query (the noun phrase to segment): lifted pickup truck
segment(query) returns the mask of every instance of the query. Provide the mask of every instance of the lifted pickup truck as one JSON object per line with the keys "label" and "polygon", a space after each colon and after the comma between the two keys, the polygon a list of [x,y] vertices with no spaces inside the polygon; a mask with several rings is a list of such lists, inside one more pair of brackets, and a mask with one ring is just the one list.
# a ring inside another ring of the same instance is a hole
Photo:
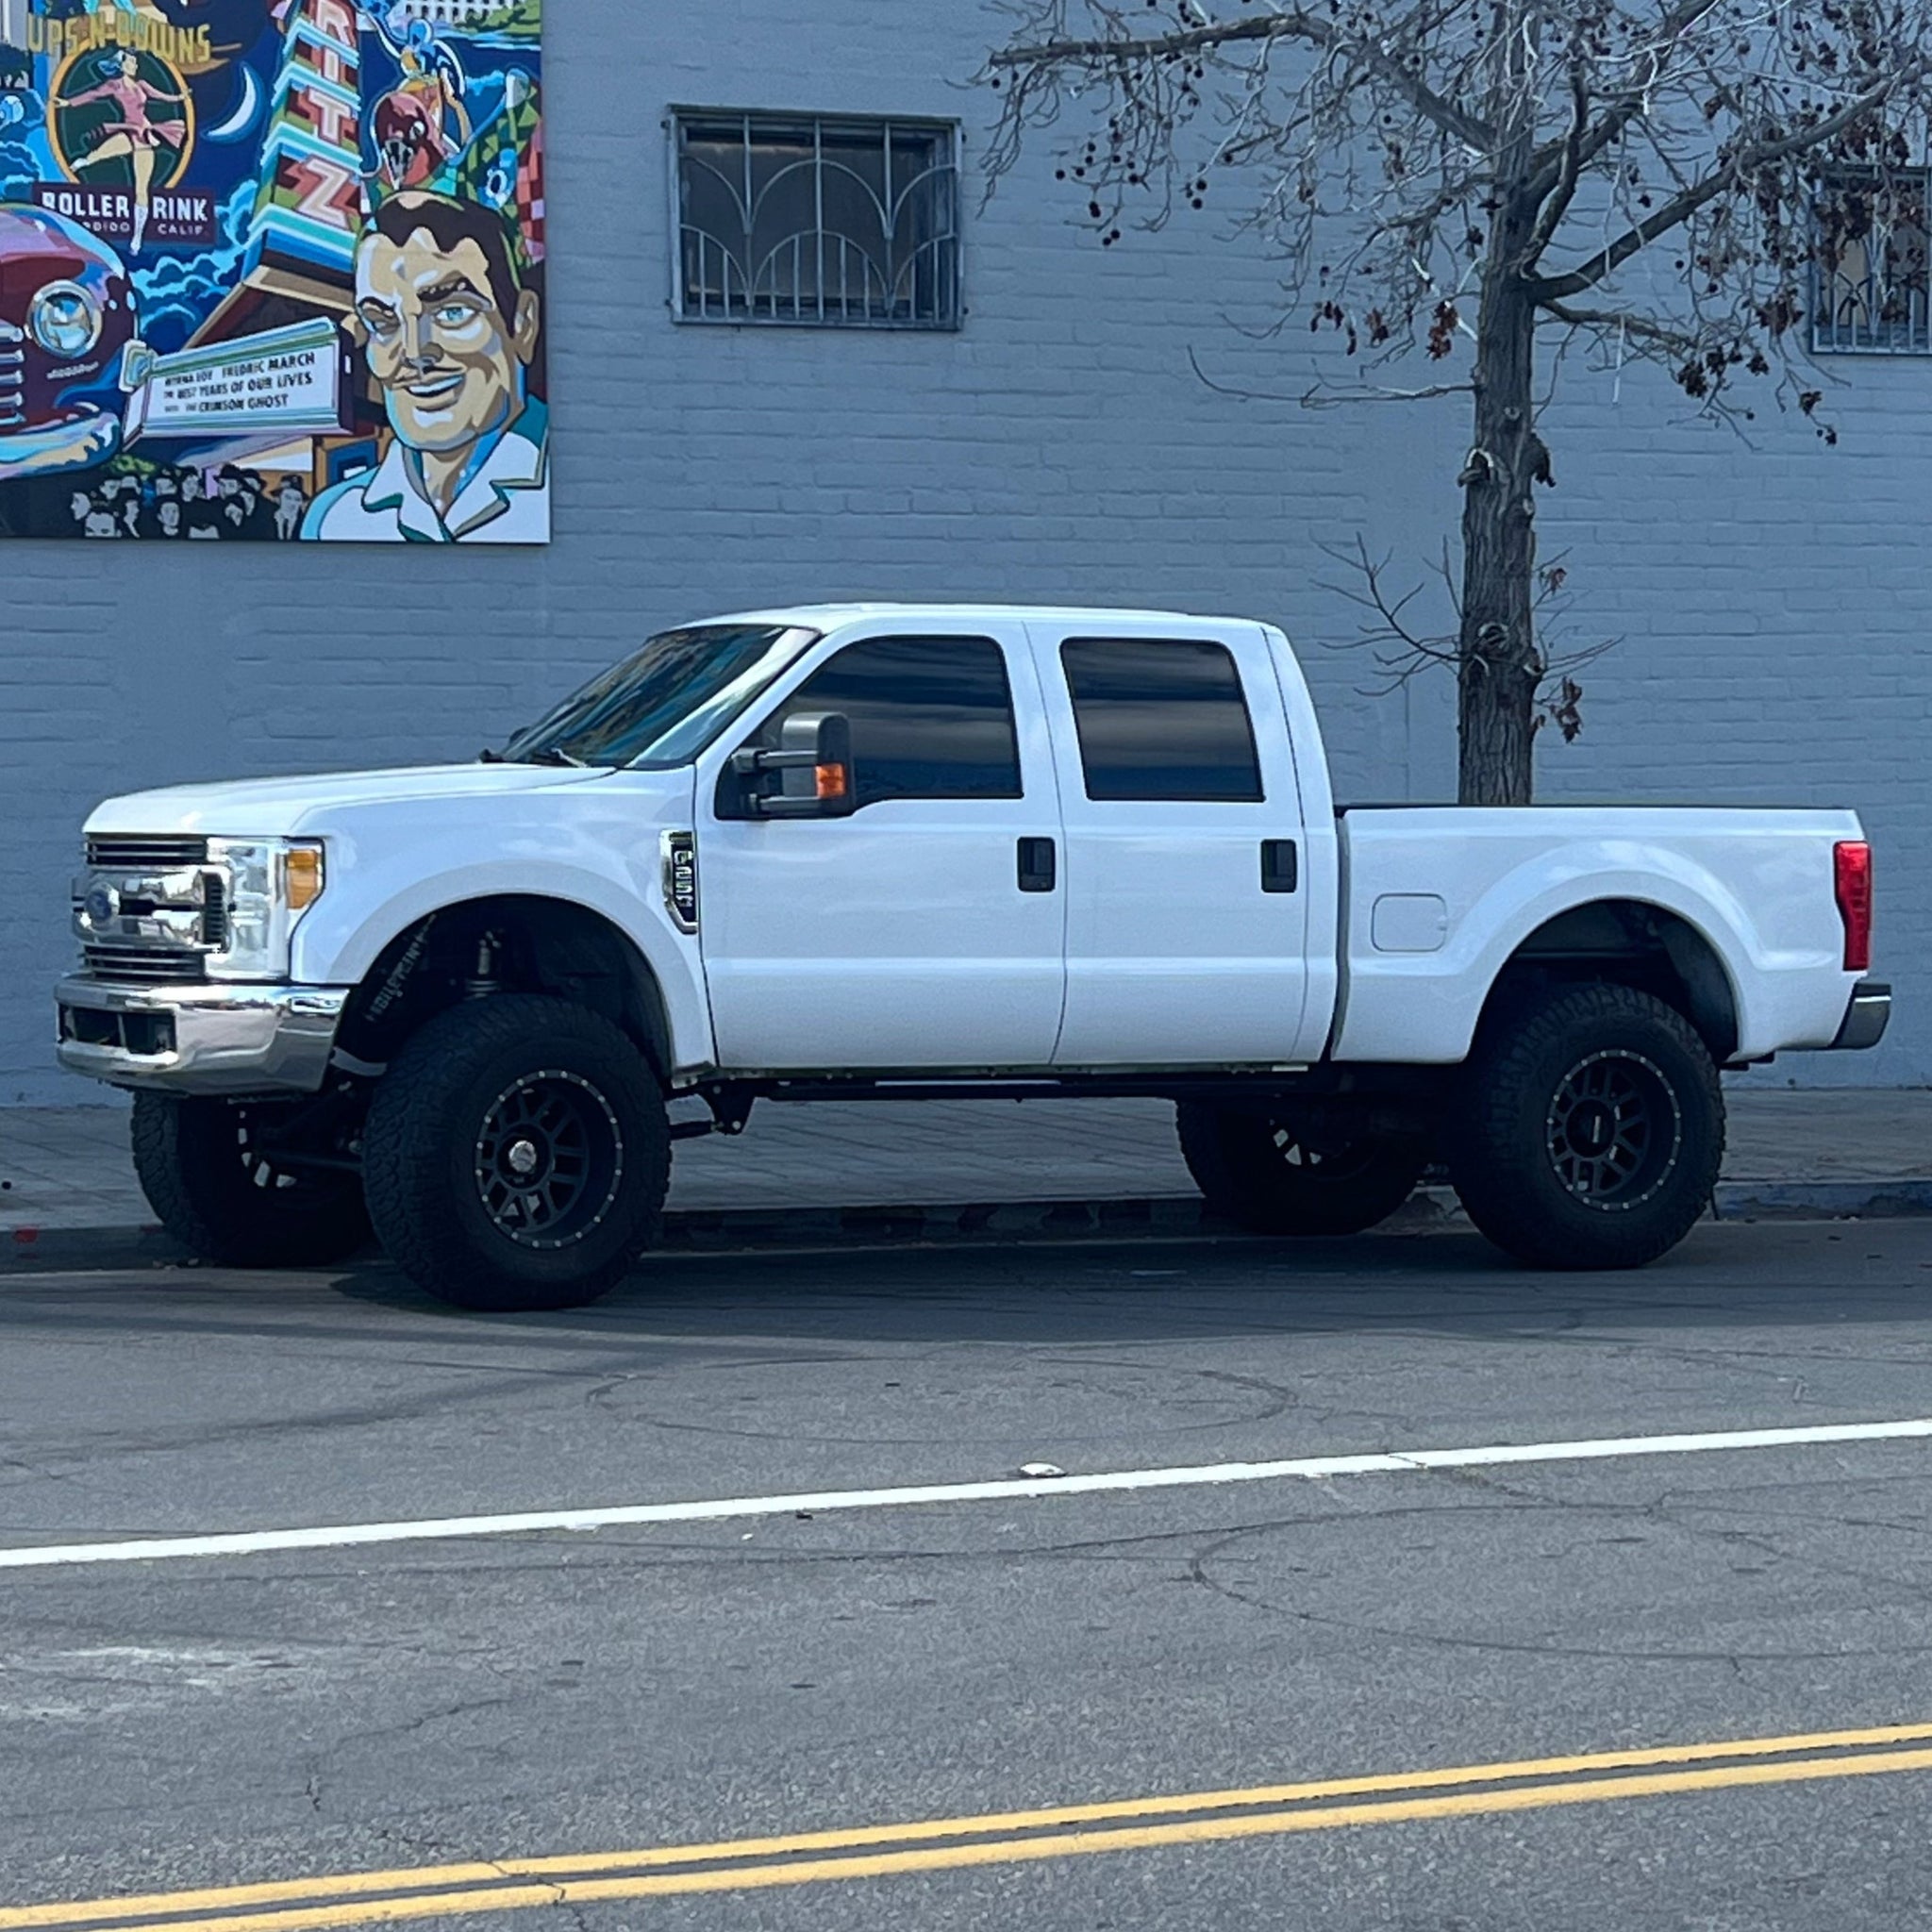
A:
{"label": "lifted pickup truck", "polygon": [[[741,1129],[755,1100],[1148,1095],[1176,1102],[1182,1153],[1213,1208],[1269,1235],[1344,1235],[1389,1217],[1440,1159],[1479,1229],[1524,1262],[1565,1269],[1641,1266],[1673,1247],[1707,1206],[1724,1142],[1720,1073],[1791,1049],[1871,1046],[1887,1024],[1890,990],[1871,982],[1872,855],[1850,811],[1707,808],[1335,809],[1318,720],[1287,638],[1267,625],[1165,612],[857,605],[741,614],[663,633],[476,764],[165,790],[109,800],[90,818],[73,911],[83,964],[58,991],[63,1064],[135,1091],[134,1158],[154,1210],[191,1250],[232,1265],[321,1264],[376,1235],[424,1289],[488,1309],[572,1306],[609,1290],[657,1239],[675,1138]],[[677,1097],[706,1102],[709,1118],[670,1122]]]}

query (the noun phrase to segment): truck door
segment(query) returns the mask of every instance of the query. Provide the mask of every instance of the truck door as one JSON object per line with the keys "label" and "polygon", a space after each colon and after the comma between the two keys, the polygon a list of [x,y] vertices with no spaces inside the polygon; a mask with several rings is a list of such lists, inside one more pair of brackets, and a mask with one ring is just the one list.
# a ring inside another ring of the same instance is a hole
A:
{"label": "truck door", "polygon": [[1068,983],[1056,1062],[1062,1067],[1275,1065],[1296,1062],[1307,991],[1307,912],[1302,814],[1284,708],[1265,636],[1259,626],[1214,625],[1201,633],[1030,626],[1058,772],[1064,828]]}
{"label": "truck door", "polygon": [[[1064,897],[1058,880],[1059,811],[1051,747],[1024,628],[986,625],[957,634],[881,635],[834,644],[755,724],[734,728],[701,775],[698,841],[701,941],[720,1065],[729,1071],[1043,1068],[1051,1063],[1064,991]],[[840,712],[850,722],[855,811],[842,818],[758,819],[719,814],[732,780],[728,754],[741,748],[774,749],[787,716]]]}

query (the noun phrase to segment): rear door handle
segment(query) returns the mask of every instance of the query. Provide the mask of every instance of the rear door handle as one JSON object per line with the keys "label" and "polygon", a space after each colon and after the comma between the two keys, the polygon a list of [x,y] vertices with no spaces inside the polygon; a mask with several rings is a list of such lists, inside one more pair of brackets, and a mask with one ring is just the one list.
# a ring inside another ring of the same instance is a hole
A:
{"label": "rear door handle", "polygon": [[1270,840],[1261,842],[1261,888],[1266,893],[1294,893],[1298,888],[1298,850],[1296,841],[1291,840]]}
{"label": "rear door handle", "polygon": [[1017,877],[1019,890],[1023,892],[1052,892],[1057,882],[1057,858],[1055,841],[1049,838],[1023,838],[1018,841]]}

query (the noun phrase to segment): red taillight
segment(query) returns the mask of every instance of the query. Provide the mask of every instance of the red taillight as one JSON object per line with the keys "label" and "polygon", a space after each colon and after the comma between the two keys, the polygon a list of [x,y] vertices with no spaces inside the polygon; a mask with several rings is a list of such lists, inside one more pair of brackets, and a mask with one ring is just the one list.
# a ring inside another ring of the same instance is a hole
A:
{"label": "red taillight", "polygon": [[1843,969],[1848,972],[1865,973],[1871,965],[1873,917],[1873,866],[1871,846],[1865,841],[1841,841],[1835,846],[1835,894],[1844,929]]}

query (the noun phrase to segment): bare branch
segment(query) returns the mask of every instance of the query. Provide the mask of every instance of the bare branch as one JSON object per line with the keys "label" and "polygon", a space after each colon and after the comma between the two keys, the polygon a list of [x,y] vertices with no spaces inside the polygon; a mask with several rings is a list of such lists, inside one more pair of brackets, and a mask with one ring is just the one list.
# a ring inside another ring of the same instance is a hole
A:
{"label": "bare branch", "polygon": [[1204,371],[1195,349],[1191,345],[1187,352],[1192,373],[1208,390],[1239,400],[1295,404],[1304,408],[1316,409],[1352,402],[1424,400],[1452,394],[1472,393],[1472,383],[1448,383],[1411,389],[1366,387],[1356,391],[1325,391],[1320,383],[1297,395],[1277,391],[1257,391],[1218,380]]}
{"label": "bare branch", "polygon": [[1301,407],[1310,409],[1336,408],[1357,403],[1397,401],[1409,402],[1433,399],[1444,396],[1474,394],[1474,383],[1455,383],[1407,389],[1374,387],[1352,391],[1326,388],[1318,384],[1299,397]]}
{"label": "bare branch", "polygon": [[1659,323],[1636,312],[1619,309],[1582,309],[1553,300],[1544,300],[1538,305],[1555,319],[1570,326],[1620,333],[1681,355],[1696,354],[1707,345],[1698,334]]}
{"label": "bare branch", "polygon": [[1581,177],[1591,102],[1584,73],[1579,65],[1572,69],[1573,113],[1570,132],[1565,141],[1553,187],[1548,193],[1524,252],[1524,268],[1528,271],[1540,260],[1572,206]]}
{"label": "bare branch", "polygon": [[1476,151],[1489,148],[1496,138],[1491,125],[1481,117],[1437,92],[1422,77],[1392,59],[1371,39],[1352,43],[1328,19],[1297,9],[1226,23],[1211,23],[1154,36],[1071,40],[997,50],[989,60],[993,69],[1138,63],[1161,60],[1245,42],[1298,39],[1330,52],[1346,49],[1386,84],[1396,90],[1432,123]]}
{"label": "bare branch", "polygon": [[[1566,159],[1574,154],[1575,174],[1579,175],[1618,142],[1632,123],[1649,112],[1653,92],[1665,72],[1684,35],[1714,10],[1720,0],[1676,0],[1656,25],[1653,57],[1646,69],[1643,84],[1629,87],[1620,99],[1613,101],[1590,131],[1579,139],[1570,135],[1538,152],[1529,190],[1540,198],[1559,184]],[[1573,81],[1587,94],[1581,64],[1573,63]]]}
{"label": "bare branch", "polygon": [[1737,192],[1749,176],[1760,170],[1804,155],[1828,149],[1833,142],[1862,120],[1870,118],[1903,87],[1925,75],[1927,63],[1920,61],[1889,75],[1833,114],[1798,132],[1740,150],[1569,274],[1534,282],[1530,292],[1539,303],[1560,300],[1593,287],[1650,242],[1686,222],[1693,214],[1724,194]]}

